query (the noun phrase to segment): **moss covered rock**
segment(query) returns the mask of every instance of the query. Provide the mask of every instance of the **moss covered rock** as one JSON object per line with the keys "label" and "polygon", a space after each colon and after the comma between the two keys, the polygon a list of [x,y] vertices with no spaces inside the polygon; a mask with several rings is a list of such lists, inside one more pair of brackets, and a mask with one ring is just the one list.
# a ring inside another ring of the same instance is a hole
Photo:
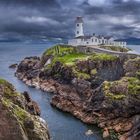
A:
{"label": "moss covered rock", "polygon": [[49,134],[47,126],[38,116],[32,115],[27,111],[27,102],[24,96],[19,93],[17,93],[13,86],[9,83],[6,81],[2,79],[0,79],[0,105],[1,109],[0,113],[1,119],[0,117],[1,125],[0,138],[4,140],[12,139],[13,140],[32,140],[30,139],[37,140],[49,140]]}
{"label": "moss covered rock", "polygon": [[[86,123],[94,124],[98,124],[98,126],[106,130],[106,136],[110,134],[109,139],[118,139],[122,140],[122,136],[128,136],[124,138],[124,140],[133,139],[140,139],[139,130],[140,117],[140,68],[139,66],[140,62],[140,58],[131,59],[127,58],[114,56],[107,54],[85,53],[87,52],[82,51],[82,53],[71,46],[63,45],[57,45],[45,51],[42,57],[39,61],[34,59],[32,64],[32,58],[23,60],[20,65],[23,70],[17,71],[18,77],[30,85],[35,81],[43,91],[50,91],[57,94],[52,98],[51,103],[58,108],[64,111],[69,112]],[[27,121],[27,123],[31,124],[32,128],[34,127],[32,121]],[[37,67],[38,62],[41,63],[41,68]],[[37,72],[37,74],[33,74]]]}
{"label": "moss covered rock", "polygon": [[107,49],[108,50],[120,52],[127,52],[131,50],[131,49],[125,47],[117,46],[106,46],[102,45],[101,47],[100,45],[100,48]]}
{"label": "moss covered rock", "polygon": [[127,76],[133,76],[131,77],[138,76],[139,78],[140,66],[140,57],[133,59],[131,59],[125,62],[124,67],[126,75]]}

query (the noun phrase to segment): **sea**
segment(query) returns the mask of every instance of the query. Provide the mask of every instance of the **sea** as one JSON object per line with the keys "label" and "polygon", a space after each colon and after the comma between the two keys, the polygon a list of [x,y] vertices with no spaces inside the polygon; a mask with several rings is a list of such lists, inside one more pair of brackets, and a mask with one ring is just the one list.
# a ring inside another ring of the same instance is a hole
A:
{"label": "sea", "polygon": [[[50,105],[50,101],[52,97],[52,94],[44,92],[40,90],[26,86],[23,82],[17,79],[14,74],[15,70],[7,68],[12,64],[17,63],[18,63],[23,59],[28,56],[41,56],[44,51],[50,47],[56,44],[56,42],[50,41],[43,43],[31,43],[11,42],[0,43],[0,78],[3,78],[7,80],[14,85],[17,90],[17,91],[21,92],[28,91],[33,100],[35,100],[39,105],[41,109],[41,117],[47,122],[52,140],[102,140],[100,129],[96,126],[90,125],[85,124],[68,113],[65,113],[55,108]],[[129,45],[131,46],[127,46],[135,51],[135,52],[140,53],[140,45]],[[85,132],[89,130],[89,129],[93,131],[93,135],[87,136],[86,137]]]}

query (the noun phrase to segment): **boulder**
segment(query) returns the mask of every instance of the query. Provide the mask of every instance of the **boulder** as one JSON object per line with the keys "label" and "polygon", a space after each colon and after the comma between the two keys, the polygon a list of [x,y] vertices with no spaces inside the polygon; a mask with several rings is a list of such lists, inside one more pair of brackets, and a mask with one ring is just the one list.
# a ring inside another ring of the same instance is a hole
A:
{"label": "boulder", "polygon": [[92,130],[89,130],[84,133],[88,136],[89,136],[94,134]]}
{"label": "boulder", "polygon": [[8,67],[14,69],[18,66],[18,65],[19,64],[13,64]]}

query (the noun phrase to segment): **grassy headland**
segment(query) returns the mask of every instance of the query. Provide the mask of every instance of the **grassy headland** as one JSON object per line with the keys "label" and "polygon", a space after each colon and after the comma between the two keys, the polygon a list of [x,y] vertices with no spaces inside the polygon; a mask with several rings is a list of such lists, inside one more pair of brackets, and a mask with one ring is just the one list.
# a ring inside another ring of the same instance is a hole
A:
{"label": "grassy headland", "polygon": [[107,49],[108,50],[122,52],[126,52],[131,51],[131,49],[126,47],[116,46],[106,46],[102,45],[101,47],[100,45],[100,48]]}
{"label": "grassy headland", "polygon": [[[56,93],[51,100],[51,104],[64,111],[69,112],[86,123],[91,124],[96,124],[103,129],[103,136],[112,140],[118,140],[121,136],[121,139],[128,135],[129,139],[135,139],[139,133],[137,129],[140,125],[138,118],[140,111],[139,107],[140,103],[138,99],[140,99],[140,59],[138,55],[134,58],[122,56],[115,56],[107,54],[95,53],[88,52],[82,49],[81,47],[79,51],[76,47],[65,45],[57,45],[45,51],[41,58],[34,57],[26,58],[21,62],[19,66],[16,74],[20,79],[25,81],[29,85],[41,88],[44,91]],[[116,49],[115,47],[112,49]]]}
{"label": "grassy headland", "polygon": [[[108,54],[98,54],[94,53],[92,54],[82,53],[78,51],[77,50],[76,48],[71,46],[65,45],[57,45],[45,51],[42,57],[43,58],[45,58],[49,56],[52,56],[52,59],[50,64],[46,65],[45,69],[48,70],[52,68],[56,63],[56,62],[60,62],[63,66],[66,66],[71,68],[75,76],[79,78],[89,79],[91,74],[96,73],[97,73],[97,71],[96,69],[92,69],[90,73],[83,70],[79,70],[77,64],[81,62],[81,63],[85,61],[93,61],[97,62],[102,61],[114,61],[119,58],[115,57],[117,56],[113,56]],[[83,69],[85,69],[84,66]]]}

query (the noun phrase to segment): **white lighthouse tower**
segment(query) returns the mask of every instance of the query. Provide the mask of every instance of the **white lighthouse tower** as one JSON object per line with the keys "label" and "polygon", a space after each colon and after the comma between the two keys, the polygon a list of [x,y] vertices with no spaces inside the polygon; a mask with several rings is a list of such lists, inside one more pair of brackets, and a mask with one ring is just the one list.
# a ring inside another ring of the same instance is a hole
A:
{"label": "white lighthouse tower", "polygon": [[82,17],[77,17],[76,20],[76,24],[75,37],[84,36],[83,25],[83,21]]}

